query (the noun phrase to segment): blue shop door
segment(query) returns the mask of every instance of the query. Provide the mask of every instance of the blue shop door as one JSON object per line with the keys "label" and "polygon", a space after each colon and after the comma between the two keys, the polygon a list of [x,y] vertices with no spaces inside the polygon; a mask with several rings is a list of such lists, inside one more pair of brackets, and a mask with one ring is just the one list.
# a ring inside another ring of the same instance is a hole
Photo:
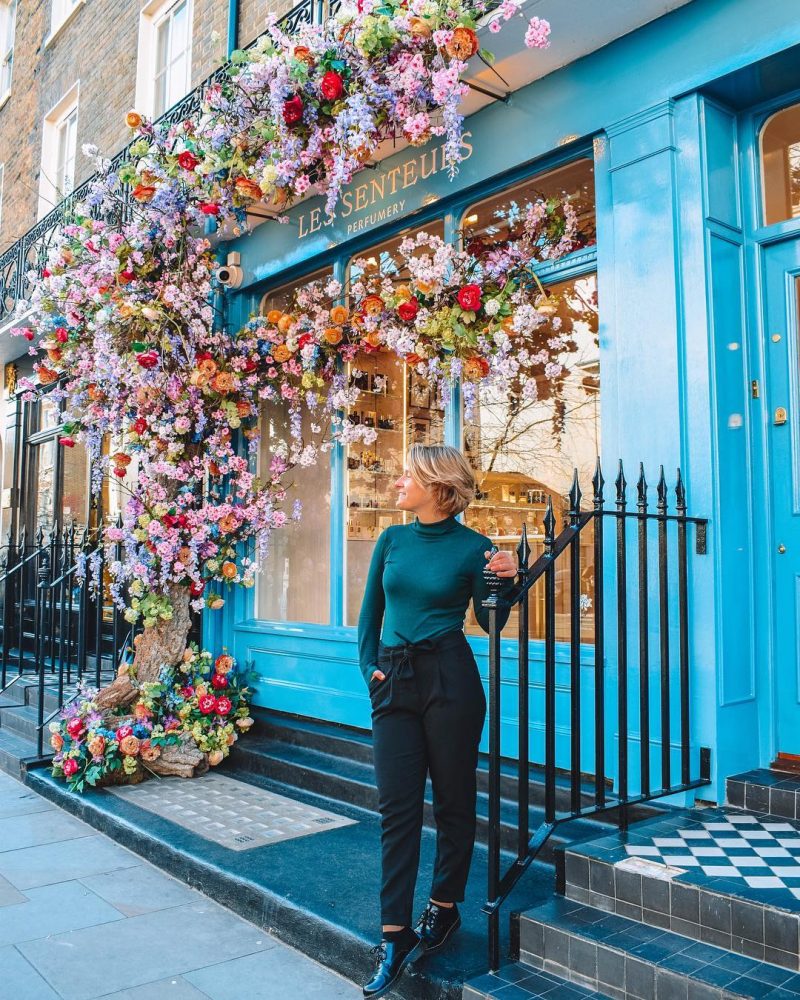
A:
{"label": "blue shop door", "polygon": [[771,500],[771,525],[769,534],[773,608],[772,629],[774,696],[777,728],[776,747],[779,754],[800,755],[800,239],[766,248],[764,252],[765,306],[765,376],[764,397],[769,485]]}

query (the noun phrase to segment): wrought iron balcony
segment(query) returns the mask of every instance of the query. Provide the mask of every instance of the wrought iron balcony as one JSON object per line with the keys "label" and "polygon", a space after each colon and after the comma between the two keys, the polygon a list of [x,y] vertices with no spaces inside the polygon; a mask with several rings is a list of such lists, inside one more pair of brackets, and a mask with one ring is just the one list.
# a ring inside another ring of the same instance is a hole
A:
{"label": "wrought iron balcony", "polygon": [[[50,247],[76,204],[85,199],[97,175],[93,175],[76,188],[22,237],[0,256],[0,328],[13,317],[19,303],[27,298],[31,290],[28,273],[42,274]],[[319,24],[336,12],[341,0],[301,0],[280,18],[279,22],[285,30],[291,33],[304,24]],[[177,123],[199,112],[208,90],[220,81],[228,68],[228,64],[220,67],[158,119],[159,123]],[[111,159],[112,167],[116,168],[126,161],[129,149],[127,145]],[[255,39],[248,47],[257,44]]]}

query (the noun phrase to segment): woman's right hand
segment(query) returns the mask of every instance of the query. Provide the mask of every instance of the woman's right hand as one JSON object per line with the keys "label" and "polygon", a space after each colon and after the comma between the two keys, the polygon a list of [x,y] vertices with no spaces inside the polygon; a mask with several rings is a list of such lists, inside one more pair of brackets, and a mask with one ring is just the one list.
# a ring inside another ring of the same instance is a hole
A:
{"label": "woman's right hand", "polygon": [[380,681],[384,680],[386,675],[379,669],[374,670],[370,679],[372,681],[376,679],[380,680]]}

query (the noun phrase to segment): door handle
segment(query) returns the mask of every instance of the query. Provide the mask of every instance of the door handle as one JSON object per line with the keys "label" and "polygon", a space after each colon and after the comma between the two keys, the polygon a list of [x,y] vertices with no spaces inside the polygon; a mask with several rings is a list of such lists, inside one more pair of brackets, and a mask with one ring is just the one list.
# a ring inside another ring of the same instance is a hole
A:
{"label": "door handle", "polygon": [[783,555],[786,551],[786,546],[782,543],[778,545],[778,553]]}
{"label": "door handle", "polygon": [[775,409],[773,424],[776,426],[784,425],[787,421],[788,416],[786,408],[781,406]]}

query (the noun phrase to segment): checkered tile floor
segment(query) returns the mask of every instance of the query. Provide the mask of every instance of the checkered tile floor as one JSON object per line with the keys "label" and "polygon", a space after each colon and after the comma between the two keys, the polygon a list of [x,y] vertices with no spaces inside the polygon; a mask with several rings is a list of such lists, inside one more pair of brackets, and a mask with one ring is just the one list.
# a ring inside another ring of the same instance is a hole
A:
{"label": "checkered tile floor", "polygon": [[688,871],[701,872],[709,878],[740,879],[751,889],[782,890],[779,894],[786,898],[786,892],[800,902],[800,823],[775,817],[757,817],[752,815],[714,810],[713,819],[692,824],[691,828],[680,828],[653,835],[650,844],[628,844],[624,847],[629,855],[648,859]]}

